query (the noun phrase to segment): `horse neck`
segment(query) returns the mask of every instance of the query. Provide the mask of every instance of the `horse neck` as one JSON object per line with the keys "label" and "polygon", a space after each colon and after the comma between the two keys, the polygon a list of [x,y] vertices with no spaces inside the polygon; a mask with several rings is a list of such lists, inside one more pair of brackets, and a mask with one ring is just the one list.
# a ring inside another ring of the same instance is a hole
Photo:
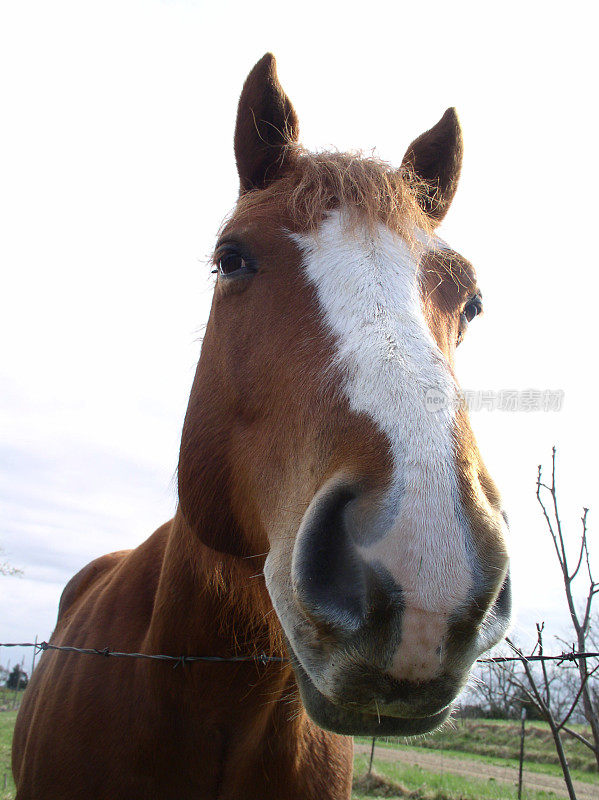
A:
{"label": "horse neck", "polygon": [[166,546],[147,643],[165,653],[229,657],[235,655],[251,656],[263,654],[285,656],[281,629],[273,610],[262,572],[264,558],[242,558],[219,553],[204,545],[187,524],[179,509],[172,522]]}
{"label": "horse neck", "polygon": [[[304,712],[290,664],[249,662],[245,663],[191,663],[178,671],[144,668],[152,713],[147,724],[169,742],[168,758],[202,789],[198,797],[246,797],[250,800],[273,800],[282,796],[295,800],[311,797],[328,798],[345,796],[336,789],[349,767],[334,782],[334,794],[310,789],[317,764],[331,749],[339,760],[334,736],[317,730]],[[219,554],[202,544],[178,511],[172,523],[166,544],[150,627],[144,645],[145,651],[170,655],[247,656],[262,654],[285,656],[280,628],[262,577],[262,562]],[[350,753],[343,763],[352,764]]]}

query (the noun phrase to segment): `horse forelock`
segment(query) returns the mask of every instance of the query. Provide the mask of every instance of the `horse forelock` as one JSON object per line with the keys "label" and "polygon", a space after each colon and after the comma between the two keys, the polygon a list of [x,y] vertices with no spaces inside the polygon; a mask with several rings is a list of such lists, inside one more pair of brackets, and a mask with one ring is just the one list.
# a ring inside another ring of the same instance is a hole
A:
{"label": "horse forelock", "polygon": [[233,221],[243,221],[262,214],[266,208],[276,209],[277,216],[285,217],[287,226],[295,232],[316,232],[328,213],[342,207],[346,213],[346,224],[350,229],[358,226],[373,230],[381,223],[411,243],[421,242],[423,231],[426,236],[432,234],[432,223],[419,206],[419,198],[431,190],[406,167],[398,169],[373,156],[366,156],[358,151],[350,153],[327,151],[312,153],[295,143],[289,143],[285,162],[286,166],[281,176],[262,189],[242,193],[232,214],[223,224],[224,229]]}

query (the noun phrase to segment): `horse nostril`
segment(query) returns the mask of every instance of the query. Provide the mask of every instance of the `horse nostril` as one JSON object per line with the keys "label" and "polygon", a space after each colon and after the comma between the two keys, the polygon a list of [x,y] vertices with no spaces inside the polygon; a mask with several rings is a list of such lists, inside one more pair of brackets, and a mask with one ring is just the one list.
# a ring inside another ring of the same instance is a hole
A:
{"label": "horse nostril", "polygon": [[304,611],[315,623],[336,631],[351,633],[360,628],[366,615],[368,606],[366,574],[363,563],[345,528],[343,517],[344,508],[356,495],[355,489],[338,480],[326,485],[314,498],[303,519],[299,529],[293,554],[291,571],[295,597]]}

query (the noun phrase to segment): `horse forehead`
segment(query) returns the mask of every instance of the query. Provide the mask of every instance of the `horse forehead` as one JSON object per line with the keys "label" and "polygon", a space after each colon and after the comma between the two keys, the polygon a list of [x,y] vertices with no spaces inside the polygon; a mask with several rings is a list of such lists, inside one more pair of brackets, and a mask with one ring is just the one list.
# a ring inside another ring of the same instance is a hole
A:
{"label": "horse forehead", "polygon": [[422,312],[421,289],[421,265],[427,256],[432,258],[438,242],[419,231],[410,242],[381,224],[374,229],[348,224],[342,210],[328,214],[318,231],[310,234],[289,234],[302,253],[304,271],[310,283],[315,286],[323,310],[339,339],[350,334],[383,335],[392,349],[393,342],[399,348],[393,354],[387,351],[388,361],[409,360],[410,355],[421,356],[423,352],[434,353],[434,361],[440,356]]}
{"label": "horse forehead", "polygon": [[317,231],[306,233],[287,233],[303,254],[304,266],[313,283],[324,287],[324,283],[335,284],[338,293],[360,290],[365,303],[376,297],[377,302],[397,303],[396,308],[400,311],[399,301],[409,305],[422,295],[435,302],[435,297],[429,297],[429,284],[450,283],[463,290],[475,284],[476,278],[472,265],[435,234],[416,228],[412,232],[409,240],[381,223],[374,229],[352,223],[347,213],[342,209],[328,214]]}
{"label": "horse forehead", "polygon": [[386,274],[397,277],[402,275],[414,278],[417,273],[419,261],[423,253],[437,250],[437,241],[417,230],[411,243],[381,223],[375,227],[369,227],[352,220],[350,214],[342,209],[327,214],[317,231],[301,233],[288,232],[290,236],[307,258],[319,262],[330,270],[341,270],[344,277],[354,281],[363,274],[365,278],[384,278]]}
{"label": "horse forehead", "polygon": [[[345,388],[353,408],[374,417],[393,440],[406,444],[407,431],[423,434],[428,441],[432,441],[427,432],[434,428],[436,443],[446,451],[448,440],[447,430],[453,425],[453,411],[457,404],[457,386],[447,361],[439,348],[426,320],[420,293],[419,264],[423,245],[410,243],[381,225],[376,231],[346,229],[341,212],[329,216],[315,236],[292,235],[303,253],[303,266],[309,282],[314,285],[325,321],[336,340],[335,359],[345,375]],[[432,388],[441,392],[447,400],[441,416],[429,412],[426,403],[427,392]],[[398,425],[399,416],[403,418],[403,424]]]}

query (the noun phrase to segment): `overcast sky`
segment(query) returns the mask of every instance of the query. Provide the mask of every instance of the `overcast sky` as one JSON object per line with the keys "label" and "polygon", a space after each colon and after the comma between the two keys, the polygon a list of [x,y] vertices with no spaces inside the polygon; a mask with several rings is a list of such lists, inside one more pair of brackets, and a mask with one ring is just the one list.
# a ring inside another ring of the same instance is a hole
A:
{"label": "overcast sky", "polygon": [[[440,235],[476,265],[485,299],[485,315],[474,323],[459,353],[458,372],[467,390],[562,390],[565,396],[561,412],[474,411],[472,418],[483,456],[504,496],[512,527],[511,545],[518,617],[515,631],[524,637],[537,619],[564,633],[559,576],[535,498],[536,466],[558,445],[564,522],[574,547],[582,505],[592,506],[589,520],[596,563],[599,559],[596,516],[598,487],[596,406],[597,182],[596,30],[592,3],[315,3],[212,2],[3,2],[0,14],[0,240],[1,296],[0,421],[0,545],[11,562],[24,570],[24,578],[0,578],[0,641],[50,637],[61,589],[73,573],[98,554],[137,545],[175,511],[174,478],[182,420],[209,307],[213,279],[206,261],[221,221],[234,203],[238,187],[231,144],[238,96],[249,69],[269,49],[277,56],[280,78],[299,115],[303,142],[310,147],[364,148],[398,165],[409,142],[455,104],[466,138],[461,186]],[[0,663],[18,657],[4,650]]]}

